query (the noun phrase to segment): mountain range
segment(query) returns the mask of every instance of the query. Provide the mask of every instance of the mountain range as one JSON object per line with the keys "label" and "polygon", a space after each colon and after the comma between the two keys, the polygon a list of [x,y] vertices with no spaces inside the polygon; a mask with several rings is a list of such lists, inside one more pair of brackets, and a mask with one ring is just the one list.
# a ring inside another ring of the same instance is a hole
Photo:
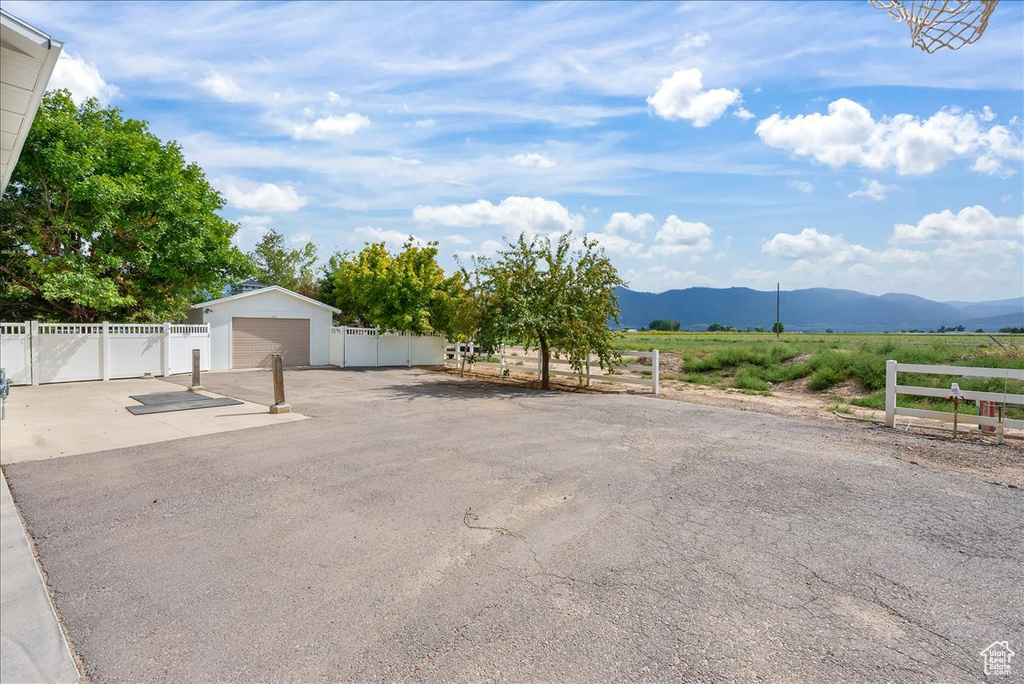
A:
{"label": "mountain range", "polygon": [[[913,295],[892,293],[881,295],[871,295],[849,290],[815,288],[780,292],[781,320],[786,331],[823,332],[830,329],[836,332],[877,332],[911,330],[927,331],[963,325],[967,331],[993,332],[1005,327],[1024,327],[1024,296],[1010,299],[979,302],[948,301],[939,302]],[[644,328],[657,319],[679,320],[681,330],[706,330],[708,326],[717,323],[741,329],[760,327],[772,330],[776,313],[776,292],[739,288],[722,289],[695,287],[656,294],[617,288],[616,293],[619,299],[621,325],[626,328]]]}

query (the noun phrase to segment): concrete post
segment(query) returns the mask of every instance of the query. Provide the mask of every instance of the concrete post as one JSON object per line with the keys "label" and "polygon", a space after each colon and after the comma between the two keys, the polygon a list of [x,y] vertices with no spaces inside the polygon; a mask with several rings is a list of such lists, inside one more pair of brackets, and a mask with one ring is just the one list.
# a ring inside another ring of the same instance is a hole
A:
{"label": "concrete post", "polygon": [[290,413],[291,408],[285,401],[285,395],[283,373],[283,360],[281,354],[274,354],[272,358],[274,398],[274,403],[270,408],[270,414]]}
{"label": "concrete post", "polygon": [[895,427],[896,405],[897,361],[893,360],[886,360],[886,383],[885,406],[885,419],[887,427]]}
{"label": "concrete post", "polygon": [[660,386],[659,387],[660,379],[659,354],[659,350],[655,349],[652,353],[652,367],[653,389],[653,393],[656,397],[659,394]]}
{"label": "concrete post", "polygon": [[102,327],[100,345],[100,354],[101,376],[102,380],[106,382],[110,380],[110,342],[109,338],[110,332],[108,322],[104,321]]}
{"label": "concrete post", "polygon": [[201,349],[192,349],[192,359],[191,384],[188,390],[192,392],[198,392],[203,390],[201,383],[200,371],[201,365]]}
{"label": "concrete post", "polygon": [[39,333],[38,329],[39,325],[38,321],[31,321],[29,332],[30,332],[31,360],[31,374],[33,386],[38,386],[41,372],[40,366]]}

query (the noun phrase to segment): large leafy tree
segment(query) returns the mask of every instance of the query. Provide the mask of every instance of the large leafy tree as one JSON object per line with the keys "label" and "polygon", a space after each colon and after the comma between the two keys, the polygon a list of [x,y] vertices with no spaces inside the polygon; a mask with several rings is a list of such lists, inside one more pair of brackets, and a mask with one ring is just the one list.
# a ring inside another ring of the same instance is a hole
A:
{"label": "large leafy tree", "polygon": [[624,283],[598,243],[582,238],[575,249],[572,233],[567,233],[556,241],[539,237],[528,240],[522,235],[500,252],[494,260],[480,264],[480,341],[486,349],[502,343],[515,343],[540,350],[541,356],[541,383],[544,390],[550,387],[549,364],[553,348],[567,356],[573,369],[582,374],[591,354],[598,355],[600,366],[609,367],[616,355],[613,345],[614,334],[608,326],[609,319],[618,322],[619,308],[614,288]]}
{"label": "large leafy tree", "polygon": [[316,278],[317,248],[314,243],[308,242],[300,248],[290,249],[285,245],[284,237],[271,228],[261,239],[249,256],[253,265],[255,277],[264,285],[277,285],[315,298],[318,293]]}
{"label": "large leafy tree", "polygon": [[237,227],[216,214],[225,203],[197,165],[186,162],[177,143],[161,141],[148,130],[147,122],[124,118],[119,108],[102,108],[94,98],[76,106],[67,90],[57,90],[45,95],[0,206],[0,319],[35,318],[89,322],[105,319],[116,321],[156,321],[175,317],[198,298],[216,293],[229,282],[245,275],[248,259],[230,243]]}
{"label": "large leafy tree", "polygon": [[448,277],[437,263],[437,242],[420,246],[409,240],[398,255],[390,254],[384,242],[367,244],[358,254],[348,253],[335,254],[330,260],[321,293],[322,300],[342,310],[346,322],[357,321],[387,330],[409,331],[418,334],[435,331],[449,333],[460,318],[459,304],[465,293],[465,276],[460,271]]}

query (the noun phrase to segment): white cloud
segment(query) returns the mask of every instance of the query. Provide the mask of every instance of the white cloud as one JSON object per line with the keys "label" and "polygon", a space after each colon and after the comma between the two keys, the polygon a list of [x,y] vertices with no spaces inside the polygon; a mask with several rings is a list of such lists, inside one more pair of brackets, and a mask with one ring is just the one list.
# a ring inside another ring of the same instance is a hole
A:
{"label": "white cloud", "polygon": [[436,126],[436,122],[433,118],[424,119],[415,121],[414,127],[419,128],[432,128]]}
{"label": "white cloud", "polygon": [[395,155],[389,155],[389,159],[397,163],[404,165],[409,165],[414,166],[422,164],[421,160],[413,158],[407,158]]}
{"label": "white cloud", "polygon": [[540,153],[524,153],[508,157],[507,160],[519,166],[537,168],[547,168],[554,167],[556,163]]}
{"label": "white cloud", "polygon": [[264,183],[253,189],[248,191],[243,190],[233,184],[228,184],[223,193],[228,202],[242,210],[276,213],[297,211],[308,204],[308,199],[304,196],[299,195],[295,188],[289,185],[279,186],[272,183]]}
{"label": "white cloud", "polygon": [[674,55],[684,51],[705,46],[711,39],[708,33],[704,32],[696,34],[692,34],[688,32],[672,51]]}
{"label": "white cloud", "polygon": [[652,106],[658,115],[667,120],[676,120],[685,119],[691,121],[695,127],[705,127],[722,116],[728,107],[743,101],[739,90],[722,88],[709,90],[703,90],[701,70],[695,69],[680,69],[670,77],[661,81],[656,92],[647,99],[648,104]]}
{"label": "white cloud", "polygon": [[105,82],[94,63],[87,62],[84,58],[62,51],[55,66],[48,85],[48,89],[58,89],[65,88],[71,91],[73,98],[78,104],[89,98],[95,98],[103,104],[107,104],[119,94],[118,87]]}
{"label": "white cloud", "polygon": [[824,256],[846,245],[841,236],[835,237],[820,233],[814,228],[807,228],[796,234],[778,233],[762,247],[762,251],[766,252],[778,257],[795,259],[816,256]]}
{"label": "white cloud", "polygon": [[[762,251],[780,258],[794,260],[802,268],[818,270],[822,267],[835,266],[851,263],[910,263],[928,260],[928,255],[920,251],[901,249],[892,249],[880,252],[855,244],[848,243],[841,235],[834,236],[819,232],[814,228],[807,228],[796,234],[779,233],[762,245]],[[857,273],[847,273],[853,277]]]}
{"label": "white cloud", "polygon": [[996,118],[996,116],[989,106],[985,105],[979,117],[983,122],[990,122]]}
{"label": "white cloud", "polygon": [[808,194],[813,193],[816,187],[812,183],[805,181],[788,180],[787,185],[801,192]]}
{"label": "white cloud", "polygon": [[457,234],[452,234],[445,236],[444,240],[446,243],[463,246],[472,244],[472,241],[465,237],[461,235]]}
{"label": "white cloud", "polygon": [[427,241],[423,239],[407,233],[399,231],[370,226],[356,228],[355,232],[365,237],[367,242],[385,242],[389,247],[398,248],[402,247],[405,243],[411,240],[414,245],[421,247],[426,246]]}
{"label": "white cloud", "polygon": [[529,235],[563,232],[580,229],[584,226],[584,217],[572,213],[558,202],[539,197],[524,197],[510,196],[497,205],[482,199],[470,204],[438,206],[416,206],[413,211],[414,220],[421,223],[432,223],[448,226],[468,228],[490,225],[502,226],[510,233],[525,232]]}
{"label": "white cloud", "polygon": [[721,283],[709,276],[691,270],[687,271],[681,271],[667,266],[659,265],[642,270],[628,269],[622,274],[629,287],[635,290],[660,292],[669,289],[691,287],[720,287]]}
{"label": "white cloud", "polygon": [[348,106],[351,102],[349,98],[344,97],[333,91],[328,91],[326,100],[328,104],[338,106]]}
{"label": "white cloud", "polygon": [[311,123],[301,123],[292,125],[292,135],[295,140],[323,140],[351,135],[363,128],[370,125],[371,121],[368,117],[352,112],[340,117],[336,116],[330,116],[318,119]]}
{"label": "white cloud", "polygon": [[797,156],[810,157],[831,167],[840,167],[848,164],[875,169],[896,168],[901,175],[930,174],[956,157],[975,157],[975,170],[994,175],[1012,174],[1003,161],[1024,159],[1020,141],[1004,126],[994,126],[984,129],[974,114],[945,109],[925,120],[907,113],[875,120],[868,109],[856,102],[843,98],[828,104],[828,114],[815,113],[787,118],[775,113],[757,124],[756,133],[769,146],[790,151]]}
{"label": "white cloud", "polygon": [[885,200],[888,192],[898,188],[894,185],[887,185],[875,180],[861,179],[863,188],[852,192],[847,195],[849,198],[862,197],[866,197],[874,200],[880,202]]}
{"label": "white cloud", "polygon": [[733,116],[740,119],[745,121],[755,118],[757,116],[745,108],[739,105],[733,112]]}
{"label": "white cloud", "polygon": [[586,237],[597,242],[609,253],[625,256],[642,257],[646,257],[643,244],[631,240],[620,235],[605,233],[588,233]]}
{"label": "white cloud", "polygon": [[235,102],[243,99],[243,91],[234,80],[227,76],[218,72],[212,72],[207,78],[199,82],[199,85],[216,96],[224,100],[231,102]]}
{"label": "white cloud", "polygon": [[247,251],[256,245],[263,236],[269,231],[272,221],[271,217],[265,216],[242,216],[235,222],[239,225],[239,229],[232,238],[233,244],[243,250]]}
{"label": "white cloud", "polygon": [[303,245],[311,241],[313,237],[311,233],[305,232],[293,234],[290,240],[292,244],[299,245]]}
{"label": "white cloud", "polygon": [[642,235],[646,232],[647,228],[653,226],[655,222],[654,217],[648,213],[634,215],[627,212],[615,212],[610,217],[604,228],[604,232],[609,235],[631,233]]}
{"label": "white cloud", "polygon": [[999,239],[1024,240],[1024,215],[1018,216],[995,217],[986,207],[978,205],[965,208],[955,215],[949,209],[926,215],[916,225],[898,224],[894,227],[893,242],[966,241],[962,248],[966,251],[977,248],[973,241]]}
{"label": "white cloud", "polygon": [[657,245],[651,248],[652,255],[658,255],[671,256],[685,254],[698,255],[711,250],[714,244],[711,239],[712,229],[703,222],[689,222],[681,220],[675,215],[670,215],[662,225],[656,236]]}

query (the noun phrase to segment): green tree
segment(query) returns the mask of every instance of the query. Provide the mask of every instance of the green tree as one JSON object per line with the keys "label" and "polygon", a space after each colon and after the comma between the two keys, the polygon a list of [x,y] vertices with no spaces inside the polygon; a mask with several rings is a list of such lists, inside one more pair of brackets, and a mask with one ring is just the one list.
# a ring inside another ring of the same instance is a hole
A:
{"label": "green tree", "polygon": [[671,319],[657,319],[652,321],[649,325],[650,330],[655,331],[679,331],[681,324],[679,321]]}
{"label": "green tree", "polygon": [[582,238],[582,249],[573,249],[572,233],[567,233],[554,242],[546,238],[534,238],[529,241],[521,234],[515,243],[507,243],[494,262],[482,262],[480,270],[480,341],[485,349],[493,350],[500,343],[514,343],[541,350],[541,386],[550,389],[550,356],[554,348],[567,355],[573,369],[582,375],[591,353],[596,354],[602,367],[608,367],[617,355],[613,347],[614,334],[608,326],[609,319],[618,322],[619,308],[614,288],[624,283],[598,243]]}
{"label": "green tree", "polygon": [[281,234],[272,229],[265,233],[253,251],[248,255],[253,265],[253,275],[264,285],[276,285],[315,298],[318,293],[316,267],[318,250],[314,243],[308,242],[298,249],[288,249]]}
{"label": "green tree", "polygon": [[448,332],[458,326],[462,313],[458,307],[465,295],[465,275],[460,271],[448,277],[436,261],[438,251],[436,241],[419,247],[410,239],[399,254],[391,255],[384,242],[368,243],[357,255],[350,252],[336,254],[330,259],[322,292],[322,299],[343,311],[344,322],[358,321],[387,330],[400,330],[420,334],[433,331]]}
{"label": "green tree", "polygon": [[189,304],[219,292],[224,285],[246,274],[246,257],[230,243],[237,227],[216,214],[225,202],[197,165],[186,162],[177,143],[160,141],[142,120],[125,119],[118,108],[101,108],[95,98],[76,106],[67,90],[46,93],[0,206],[0,319],[151,321],[178,317]]}
{"label": "green tree", "polygon": [[784,324],[780,321],[773,324],[771,332],[778,334],[784,332]]}

